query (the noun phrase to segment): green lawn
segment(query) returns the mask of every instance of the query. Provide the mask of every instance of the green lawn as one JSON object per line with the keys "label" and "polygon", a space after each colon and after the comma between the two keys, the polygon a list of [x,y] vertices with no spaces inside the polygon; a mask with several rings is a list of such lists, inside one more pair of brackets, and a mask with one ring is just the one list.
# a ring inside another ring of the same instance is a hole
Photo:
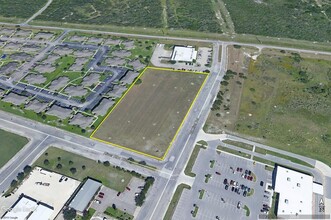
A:
{"label": "green lawn", "polygon": [[200,149],[206,149],[206,147],[202,146],[196,145],[192,153],[190,158],[184,171],[185,175],[193,177],[197,176],[196,175],[196,174],[192,172],[192,169],[194,165],[200,151]]}
{"label": "green lawn", "polygon": [[[35,166],[39,166],[49,170],[51,170],[73,178],[82,181],[84,178],[89,177],[99,180],[106,186],[120,192],[123,192],[133,176],[128,172],[114,168],[112,165],[106,166],[98,162],[81,156],[76,154],[71,153],[55,147],[49,147],[45,152],[34,164]],[[73,174],[70,170],[72,167],[76,168],[77,172]],[[58,163],[62,165],[62,168],[58,169],[57,167]],[[45,165],[46,158],[49,162],[49,165]],[[82,167],[85,166],[85,169]]]}
{"label": "green lawn", "polygon": [[244,143],[236,141],[228,140],[223,140],[225,141],[221,141],[224,143],[236,146],[247,150],[251,151],[253,150],[253,146],[249,144]]}
{"label": "green lawn", "polygon": [[129,220],[133,219],[133,216],[123,211],[116,208],[115,210],[113,207],[108,207],[105,211],[104,213],[107,215],[108,215],[117,219],[125,220]]}
{"label": "green lawn", "polygon": [[28,139],[24,137],[5,131],[4,130],[0,130],[0,168],[6,164],[11,158],[15,156],[15,154],[19,151],[28,143]]}
{"label": "green lawn", "polygon": [[[47,0],[0,0],[0,6],[1,4],[0,11],[0,16],[6,18],[12,17],[15,18],[28,18],[30,17],[46,4]],[[9,23],[14,21],[9,21],[12,19],[8,19]]]}
{"label": "green lawn", "polygon": [[174,213],[177,205],[180,199],[182,193],[184,189],[186,189],[190,190],[191,188],[191,187],[185,184],[180,184],[177,188],[167,210],[167,211],[163,220],[171,220]]}
{"label": "green lawn", "polygon": [[272,151],[258,147],[256,147],[255,150],[255,152],[260,153],[265,155],[267,154],[275,156],[281,158],[289,160],[293,162],[294,163],[301,164],[301,165],[313,168],[313,166],[304,161],[301,160],[293,157],[282,154]]}
{"label": "green lawn", "polygon": [[248,159],[252,156],[249,154],[247,154],[243,152],[232,149],[222,146],[218,146],[217,149],[228,153],[236,155],[241,157],[248,158]]}

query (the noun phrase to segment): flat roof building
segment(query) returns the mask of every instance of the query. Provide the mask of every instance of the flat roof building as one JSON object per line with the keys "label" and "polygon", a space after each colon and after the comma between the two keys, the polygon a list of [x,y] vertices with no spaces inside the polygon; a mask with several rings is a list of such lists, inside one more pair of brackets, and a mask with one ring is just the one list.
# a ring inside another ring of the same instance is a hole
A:
{"label": "flat roof building", "polygon": [[74,209],[76,210],[78,214],[83,214],[86,209],[97,192],[100,188],[102,184],[101,183],[91,179],[87,179],[87,180],[79,190],[78,192],[70,203],[69,206],[69,207]]}
{"label": "flat roof building", "polygon": [[313,199],[313,177],[309,175],[279,166],[277,166],[276,175],[275,188],[275,192],[279,193],[279,198],[278,205],[277,216],[288,215],[294,216],[299,215],[312,215]]}
{"label": "flat roof building", "polygon": [[192,62],[197,58],[197,52],[194,47],[190,46],[184,47],[186,46],[174,46],[173,51],[171,56],[171,60],[174,61]]}
{"label": "flat roof building", "polygon": [[54,219],[51,217],[54,211],[53,207],[51,207],[45,204],[38,202],[34,199],[30,197],[23,195],[21,195],[21,196],[17,202],[11,207],[10,211],[6,212],[2,217],[1,219],[8,219],[29,220],[49,220]]}

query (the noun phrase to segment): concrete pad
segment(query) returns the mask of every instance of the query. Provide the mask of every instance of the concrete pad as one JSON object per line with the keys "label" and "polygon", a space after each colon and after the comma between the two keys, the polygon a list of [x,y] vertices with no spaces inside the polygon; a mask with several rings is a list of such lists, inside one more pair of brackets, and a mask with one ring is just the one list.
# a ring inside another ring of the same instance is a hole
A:
{"label": "concrete pad", "polygon": [[83,42],[88,39],[86,38],[88,37],[75,35],[71,37],[70,40],[70,41],[79,42]]}
{"label": "concrete pad", "polygon": [[87,42],[87,43],[92,44],[99,44],[103,42],[105,40],[102,38],[92,37],[88,39]]}
{"label": "concrete pad", "polygon": [[86,116],[80,113],[77,114],[70,120],[69,124],[73,125],[77,125],[84,129],[90,126],[94,120],[94,117]]}
{"label": "concrete pad", "polygon": [[92,55],[96,52],[91,50],[85,49],[81,50],[75,50],[73,53],[74,56],[79,57],[89,57],[94,56]]}
{"label": "concrete pad", "polygon": [[122,58],[125,58],[130,56],[131,54],[131,52],[127,50],[116,50],[112,52],[112,55],[115,56]]}
{"label": "concrete pad", "polygon": [[115,103],[116,102],[111,99],[103,98],[99,104],[93,109],[93,113],[97,115],[102,115],[102,116],[107,114],[109,108],[113,106]]}
{"label": "concrete pad", "polygon": [[36,71],[40,73],[50,73],[55,71],[57,69],[50,64],[41,64],[43,65],[38,65],[34,68],[35,70]]}
{"label": "concrete pad", "polygon": [[116,39],[108,38],[110,39],[106,39],[104,43],[106,45],[116,45],[120,44],[121,40],[120,39]]}
{"label": "concrete pad", "polygon": [[24,103],[25,103],[28,98],[29,97],[22,96],[15,93],[9,93],[3,100],[3,101],[11,103],[15,105],[20,105]]}
{"label": "concrete pad", "polygon": [[71,66],[70,66],[69,70],[72,71],[81,71],[84,66],[89,60],[88,58],[76,58],[76,59],[73,65]]}
{"label": "concrete pad", "polygon": [[52,54],[48,55],[46,59],[42,61],[42,64],[54,64],[56,60],[60,58],[60,56],[58,55],[57,55]]}
{"label": "concrete pad", "polygon": [[135,48],[134,41],[124,41],[120,43],[122,44],[126,47],[124,48],[130,50],[134,48]]}
{"label": "concrete pad", "polygon": [[51,39],[54,35],[53,33],[47,32],[41,32],[37,33],[34,37],[34,39],[43,40],[47,40]]}
{"label": "concrete pad", "polygon": [[0,30],[0,35],[7,35],[7,36],[12,34],[12,32],[13,34],[15,30],[14,29],[2,28]]}
{"label": "concrete pad", "polygon": [[20,43],[16,43],[10,42],[6,44],[3,48],[3,49],[8,50],[13,50],[18,51],[19,49],[20,48],[24,45]]}
{"label": "concrete pad", "polygon": [[55,91],[60,89],[66,86],[68,83],[70,79],[67,77],[60,77],[56,79],[52,81],[52,82],[49,87],[49,89]]}
{"label": "concrete pad", "polygon": [[125,86],[117,85],[115,85],[113,89],[114,90],[112,90],[107,94],[113,97],[121,97],[122,95],[127,89]]}
{"label": "concrete pad", "polygon": [[92,85],[97,83],[99,81],[100,77],[100,75],[96,73],[92,73],[85,77],[83,79],[82,85],[86,87],[88,87]]}
{"label": "concrete pad", "polygon": [[73,110],[65,108],[55,105],[53,105],[46,113],[50,115],[56,116],[57,117],[61,119],[64,119],[69,117],[72,111]]}
{"label": "concrete pad", "polygon": [[5,64],[0,67],[0,74],[8,75],[10,74],[18,68],[19,64],[20,63],[14,62],[10,62],[6,64]]}
{"label": "concrete pad", "polygon": [[19,37],[24,38],[29,37],[31,35],[32,31],[28,30],[22,30],[22,29],[18,31],[14,34],[15,37]]}
{"label": "concrete pad", "polygon": [[35,100],[30,101],[26,106],[25,108],[29,110],[31,110],[37,113],[43,112],[47,107],[49,103],[43,102],[37,101],[39,100],[33,99]]}
{"label": "concrete pad", "polygon": [[29,74],[29,75],[25,77],[25,80],[30,84],[41,84],[45,82],[46,82],[47,78],[46,80],[46,77],[45,77],[40,74]]}
{"label": "concrete pad", "polygon": [[136,59],[131,61],[127,64],[133,66],[134,70],[138,71],[144,68],[146,65],[140,62],[139,59]]}
{"label": "concrete pad", "polygon": [[113,57],[111,58],[107,58],[105,61],[106,64],[113,66],[122,66],[126,63],[125,59],[118,57]]}
{"label": "concrete pad", "polygon": [[39,52],[43,46],[36,44],[26,44],[19,50],[26,52]]}
{"label": "concrete pad", "polygon": [[61,46],[59,46],[55,48],[52,52],[55,54],[57,54],[61,56],[66,55],[72,54],[74,50],[67,47]]}
{"label": "concrete pad", "polygon": [[28,61],[32,59],[32,56],[30,54],[23,52],[17,52],[19,53],[14,53],[10,55],[10,59],[18,61]]}
{"label": "concrete pad", "polygon": [[83,87],[85,86],[80,85],[82,86],[69,86],[63,91],[66,93],[70,95],[71,96],[76,96],[81,97],[87,94],[88,90]]}
{"label": "concrete pad", "polygon": [[128,71],[126,74],[121,80],[124,84],[130,84],[134,82],[132,81],[134,81],[137,76],[138,78],[139,72]]}

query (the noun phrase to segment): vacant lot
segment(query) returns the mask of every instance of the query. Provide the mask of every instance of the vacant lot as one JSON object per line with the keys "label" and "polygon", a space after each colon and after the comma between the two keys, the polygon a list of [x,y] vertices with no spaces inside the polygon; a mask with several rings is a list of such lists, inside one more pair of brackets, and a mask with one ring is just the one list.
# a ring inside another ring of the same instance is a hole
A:
{"label": "vacant lot", "polygon": [[309,0],[305,1],[281,0],[274,1],[266,0],[223,0],[227,8],[234,23],[236,33],[242,33],[260,35],[278,37],[283,37],[308,40],[321,41],[325,41],[330,40],[331,25],[330,21],[331,13],[330,1]]}
{"label": "vacant lot", "polygon": [[0,6],[1,4],[0,11],[0,17],[11,17],[24,18],[28,18],[30,17],[41,8],[46,4],[47,0],[0,0]]}
{"label": "vacant lot", "polygon": [[[68,176],[81,181],[87,177],[91,177],[101,181],[106,186],[118,191],[123,192],[130,181],[132,177],[130,173],[125,171],[116,169],[112,165],[106,166],[98,162],[73,153],[62,150],[54,147],[49,147],[46,151],[33,165],[41,167]],[[72,168],[76,168],[76,172],[72,172]]]}
{"label": "vacant lot", "polygon": [[205,125],[204,130],[209,133],[220,133],[224,130],[230,130],[234,129],[235,123],[237,119],[239,112],[239,108],[241,95],[243,88],[244,80],[247,74],[247,68],[250,62],[251,56],[258,54],[257,48],[242,47],[234,46],[228,46],[228,62],[227,66],[228,70],[224,77],[224,81],[220,84],[220,88]]}
{"label": "vacant lot", "polygon": [[135,26],[158,27],[156,28],[162,27],[162,7],[160,1],[150,0],[119,0],[109,1],[97,0],[93,1],[85,0],[73,0],[69,1],[65,0],[53,0],[52,4],[36,19],[41,20],[63,22],[77,23],[96,24],[110,24],[124,26]]}
{"label": "vacant lot", "polygon": [[28,139],[26,138],[0,129],[0,168],[6,164],[14,155],[28,143]]}
{"label": "vacant lot", "polygon": [[164,155],[169,145],[172,141],[175,135],[204,81],[207,75],[188,72],[176,72],[165,70],[160,70],[148,68],[140,78],[140,84],[134,85],[114,109],[93,135],[94,138],[132,149],[160,158]]}
{"label": "vacant lot", "polygon": [[251,60],[246,78],[244,84],[238,118],[234,130],[235,132],[259,138],[262,141],[273,146],[300,154],[315,158],[324,162],[330,164],[329,156],[331,152],[329,145],[331,138],[331,83],[331,63],[330,58],[325,57],[309,55],[275,51],[268,50],[258,57],[256,61]]}
{"label": "vacant lot", "polygon": [[167,9],[168,25],[171,28],[184,29],[199,31],[217,32],[221,32],[220,22],[218,21],[211,1],[209,0],[166,0],[167,5],[166,6]]}

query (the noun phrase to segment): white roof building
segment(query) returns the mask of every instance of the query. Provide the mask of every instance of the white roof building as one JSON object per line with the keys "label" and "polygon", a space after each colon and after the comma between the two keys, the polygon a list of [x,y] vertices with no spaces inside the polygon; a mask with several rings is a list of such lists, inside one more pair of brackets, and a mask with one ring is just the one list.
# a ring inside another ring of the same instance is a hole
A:
{"label": "white roof building", "polygon": [[172,53],[171,58],[171,60],[175,61],[192,62],[193,62],[193,60],[197,58],[197,52],[194,47],[190,46],[185,47],[183,46],[175,46]]}
{"label": "white roof building", "polygon": [[11,210],[6,213],[5,214],[1,219],[5,219],[30,220],[42,220],[40,219],[46,220],[50,220],[54,210],[52,208],[40,203],[38,203],[34,200],[30,198],[23,196],[14,204],[14,205]]}
{"label": "white roof building", "polygon": [[279,193],[279,198],[278,205],[277,216],[286,215],[312,215],[313,199],[313,177],[306,174],[289,169],[279,166],[277,166],[275,186],[275,192]]}

